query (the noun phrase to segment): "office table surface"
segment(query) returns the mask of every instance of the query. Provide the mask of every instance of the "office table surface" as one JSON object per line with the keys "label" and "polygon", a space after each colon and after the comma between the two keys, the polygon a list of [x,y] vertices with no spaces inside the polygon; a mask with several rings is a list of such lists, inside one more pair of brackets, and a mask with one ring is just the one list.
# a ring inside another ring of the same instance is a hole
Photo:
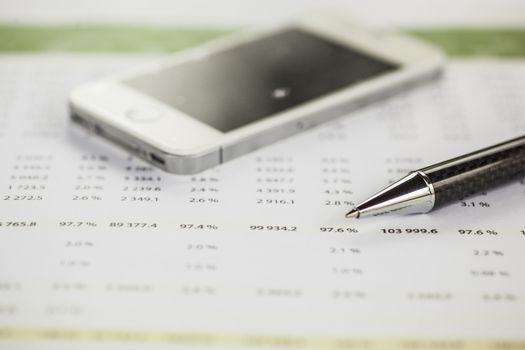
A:
{"label": "office table surface", "polygon": [[162,172],[107,143],[70,126],[66,107],[67,94],[73,86],[160,56],[169,51],[215,38],[230,30],[124,26],[3,26],[0,31],[0,152],[1,158],[0,197],[0,348],[149,348],[257,348],[412,349],[416,348],[521,349],[525,346],[525,181],[465,200],[430,215],[350,221],[343,214],[357,201],[411,169],[525,133],[525,65],[522,29],[448,29],[411,31],[444,47],[452,58],[443,79],[382,102],[209,171],[193,176],[174,176]]}

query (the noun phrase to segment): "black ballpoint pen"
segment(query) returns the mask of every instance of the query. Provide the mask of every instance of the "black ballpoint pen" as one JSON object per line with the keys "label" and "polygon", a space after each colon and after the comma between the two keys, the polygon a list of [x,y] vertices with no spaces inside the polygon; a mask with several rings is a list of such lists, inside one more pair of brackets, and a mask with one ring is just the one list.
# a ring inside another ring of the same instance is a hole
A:
{"label": "black ballpoint pen", "polygon": [[406,176],[358,205],[352,210],[346,214],[346,218],[358,218],[366,216],[377,216],[395,213],[403,214],[418,213],[425,213],[472,195],[520,178],[525,176],[525,135],[502,143],[411,172]]}

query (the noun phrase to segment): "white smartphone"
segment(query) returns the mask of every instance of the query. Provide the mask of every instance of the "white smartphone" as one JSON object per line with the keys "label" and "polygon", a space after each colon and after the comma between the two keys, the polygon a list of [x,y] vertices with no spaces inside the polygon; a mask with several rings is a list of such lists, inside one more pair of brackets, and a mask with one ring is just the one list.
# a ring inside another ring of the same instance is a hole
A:
{"label": "white smartphone", "polygon": [[319,15],[301,18],[288,24],[254,32],[244,33],[177,54],[135,70],[77,88],[70,96],[71,117],[74,121],[123,146],[147,161],[171,173],[190,174],[202,171],[329,120],[376,100],[438,75],[444,62],[444,55],[433,47],[393,31],[370,29],[344,16]]}

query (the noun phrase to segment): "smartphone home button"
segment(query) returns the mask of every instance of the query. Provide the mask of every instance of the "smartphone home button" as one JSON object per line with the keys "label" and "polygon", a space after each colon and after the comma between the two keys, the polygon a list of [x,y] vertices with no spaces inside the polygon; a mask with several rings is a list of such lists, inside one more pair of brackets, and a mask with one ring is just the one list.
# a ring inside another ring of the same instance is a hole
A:
{"label": "smartphone home button", "polygon": [[154,107],[135,107],[129,109],[125,111],[125,116],[130,120],[137,122],[153,122],[158,120],[162,118],[162,112],[158,109]]}

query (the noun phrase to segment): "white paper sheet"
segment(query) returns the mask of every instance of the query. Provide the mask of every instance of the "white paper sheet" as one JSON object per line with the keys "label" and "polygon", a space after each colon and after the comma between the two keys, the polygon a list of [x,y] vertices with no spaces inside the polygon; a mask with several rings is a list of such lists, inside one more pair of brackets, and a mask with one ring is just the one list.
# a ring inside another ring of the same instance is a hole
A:
{"label": "white paper sheet", "polygon": [[443,79],[195,176],[176,176],[161,172],[106,142],[70,126],[67,115],[66,94],[73,86],[147,59],[143,57],[42,55],[38,56],[2,56],[0,62],[0,349],[93,347],[123,348],[232,349],[236,348],[433,349],[524,348],[525,342],[525,181],[519,182],[469,199],[427,215],[348,220],[343,216],[352,206],[413,169],[525,133],[525,61],[453,61]]}

